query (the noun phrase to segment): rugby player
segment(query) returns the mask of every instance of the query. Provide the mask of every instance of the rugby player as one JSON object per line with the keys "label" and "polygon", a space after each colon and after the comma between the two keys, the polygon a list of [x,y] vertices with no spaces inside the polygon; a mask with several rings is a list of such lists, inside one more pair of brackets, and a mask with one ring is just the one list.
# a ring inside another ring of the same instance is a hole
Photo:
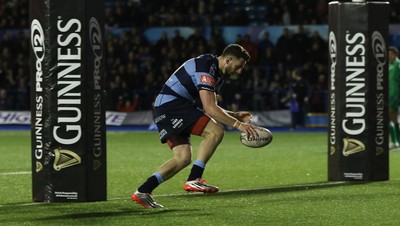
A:
{"label": "rugby player", "polygon": [[173,73],[165,83],[155,101],[154,108],[154,120],[158,128],[161,142],[167,144],[173,153],[173,157],[160,166],[157,171],[153,174],[132,194],[131,199],[146,208],[162,208],[163,206],[155,201],[151,192],[159,185],[172,177],[192,162],[192,147],[190,141],[190,134],[199,136],[203,139],[198,148],[197,155],[187,180],[182,188],[188,192],[194,192],[213,193],[218,192],[218,187],[207,184],[202,177],[205,167],[223,138],[224,132],[222,125],[231,126],[248,135],[257,137],[256,126],[250,124],[252,116],[250,112],[245,111],[231,112],[217,105],[217,94],[225,79],[239,76],[250,59],[249,53],[241,46],[237,44],[231,44],[226,47],[220,56],[206,54],[187,60]]}

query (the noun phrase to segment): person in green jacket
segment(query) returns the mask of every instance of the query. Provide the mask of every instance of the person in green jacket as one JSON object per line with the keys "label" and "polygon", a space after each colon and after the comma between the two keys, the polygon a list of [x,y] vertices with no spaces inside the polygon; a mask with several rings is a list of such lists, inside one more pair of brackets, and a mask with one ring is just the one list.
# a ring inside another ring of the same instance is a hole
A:
{"label": "person in green jacket", "polygon": [[398,117],[398,111],[400,103],[400,61],[398,57],[398,49],[395,47],[389,47],[388,51],[389,67],[389,78],[388,82],[389,88],[389,96],[388,100],[389,114],[389,130],[390,134],[391,142],[388,149],[395,149],[400,147],[400,135]]}

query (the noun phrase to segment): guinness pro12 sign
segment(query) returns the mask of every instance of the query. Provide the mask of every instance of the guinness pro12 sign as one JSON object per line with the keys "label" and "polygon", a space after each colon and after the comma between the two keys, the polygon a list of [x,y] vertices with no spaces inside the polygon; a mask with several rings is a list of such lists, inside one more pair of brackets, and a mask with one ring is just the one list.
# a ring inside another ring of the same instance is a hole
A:
{"label": "guinness pro12 sign", "polygon": [[329,51],[330,55],[329,104],[328,157],[328,179],[332,181],[350,181],[357,180],[364,181],[387,180],[389,175],[388,158],[388,134],[387,129],[388,121],[387,100],[388,92],[387,88],[388,64],[387,53],[388,15],[389,4],[385,2],[369,2],[363,3],[341,2],[329,2]]}
{"label": "guinness pro12 sign", "polygon": [[104,16],[103,1],[93,0],[48,1],[38,0],[31,0],[30,4],[31,40],[31,88],[32,140],[32,189],[33,201],[56,202],[91,201],[99,201],[106,200],[106,151],[104,89],[104,38]]}

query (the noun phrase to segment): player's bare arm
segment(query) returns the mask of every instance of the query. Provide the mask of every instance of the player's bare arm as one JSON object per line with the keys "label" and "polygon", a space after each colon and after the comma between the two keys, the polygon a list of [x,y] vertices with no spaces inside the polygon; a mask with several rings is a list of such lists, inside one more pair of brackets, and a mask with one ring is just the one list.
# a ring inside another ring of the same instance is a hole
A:
{"label": "player's bare arm", "polygon": [[241,122],[248,123],[250,123],[252,118],[252,114],[250,112],[246,111],[233,112],[231,111],[225,110],[226,113],[235,118]]}
{"label": "player's bare arm", "polygon": [[217,105],[216,98],[216,94],[213,92],[205,90],[200,90],[199,93],[200,97],[203,107],[204,111],[212,118],[216,120],[218,122],[228,126],[232,126],[243,132],[247,133],[250,136],[256,137],[259,135],[258,134],[255,129],[257,128],[256,126],[243,122],[240,121],[236,118],[232,116],[225,110],[219,106]]}

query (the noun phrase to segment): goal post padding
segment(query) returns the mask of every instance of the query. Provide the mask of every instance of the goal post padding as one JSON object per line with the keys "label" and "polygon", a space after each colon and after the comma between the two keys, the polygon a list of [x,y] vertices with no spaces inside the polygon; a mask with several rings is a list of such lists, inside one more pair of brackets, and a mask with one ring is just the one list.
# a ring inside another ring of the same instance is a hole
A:
{"label": "goal post padding", "polygon": [[31,97],[32,179],[32,196],[34,202],[71,202],[102,201],[107,199],[106,152],[105,104],[104,81],[104,0],[70,0],[66,1],[50,0],[30,0],[31,49],[30,60]]}
{"label": "goal post padding", "polygon": [[388,129],[388,111],[387,107],[388,89],[388,65],[387,50],[389,2],[371,2],[357,3],[336,1],[329,3],[329,78],[328,147],[328,181],[365,181],[388,180],[389,176]]}

